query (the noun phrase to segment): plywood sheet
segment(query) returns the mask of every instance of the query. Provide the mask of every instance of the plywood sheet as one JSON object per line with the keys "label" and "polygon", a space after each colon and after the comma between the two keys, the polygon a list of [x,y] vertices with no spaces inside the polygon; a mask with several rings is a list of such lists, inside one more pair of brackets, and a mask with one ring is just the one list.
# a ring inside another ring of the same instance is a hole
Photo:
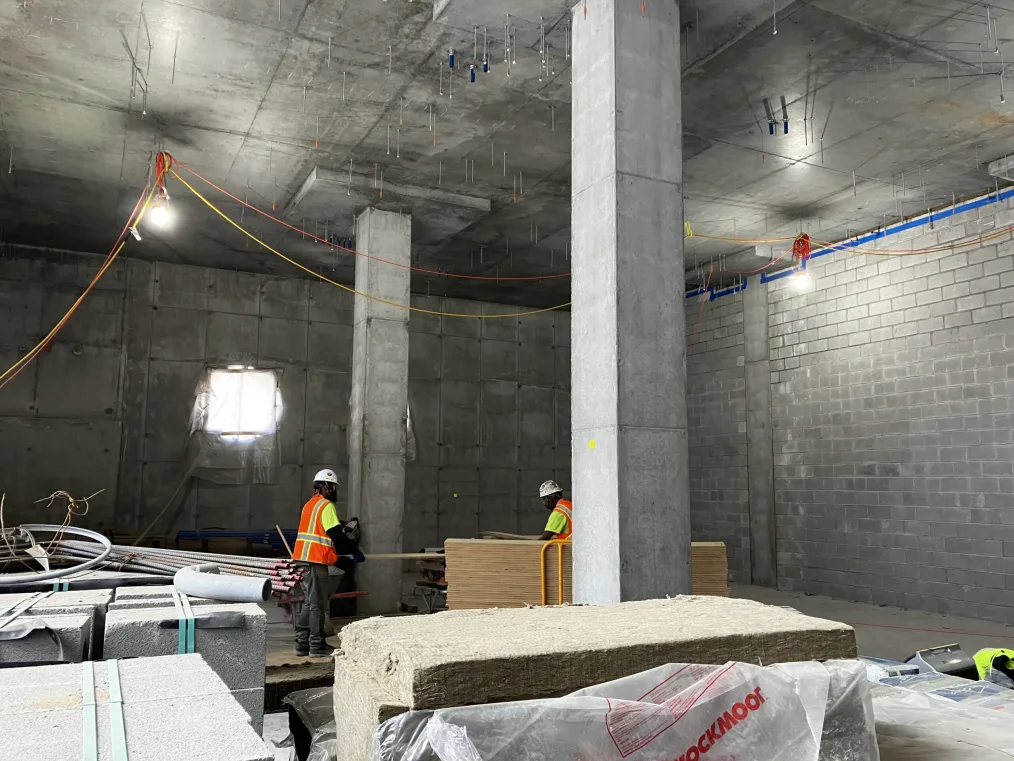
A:
{"label": "plywood sheet", "polygon": [[[545,551],[545,577],[542,569],[543,541],[499,540],[447,539],[445,546],[448,608],[452,610],[521,607],[533,605],[572,603],[572,549],[570,544],[550,545]],[[726,549],[723,542],[692,544],[693,594],[729,596]],[[560,585],[561,547],[562,549],[562,599]]]}

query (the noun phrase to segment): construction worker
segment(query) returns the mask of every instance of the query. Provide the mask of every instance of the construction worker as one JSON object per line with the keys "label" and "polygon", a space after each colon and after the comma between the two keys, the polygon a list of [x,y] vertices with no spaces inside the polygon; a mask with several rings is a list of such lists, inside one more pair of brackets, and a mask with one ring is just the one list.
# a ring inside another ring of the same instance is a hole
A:
{"label": "construction worker", "polygon": [[301,583],[304,600],[295,621],[295,653],[300,656],[327,657],[332,653],[326,643],[324,630],[329,604],[329,566],[349,567],[349,563],[362,563],[365,559],[357,544],[344,531],[334,504],[337,494],[338,479],[332,469],[318,471],[314,478],[313,495],[303,507],[296,541],[293,550],[293,558],[304,573]]}
{"label": "construction worker", "polygon": [[974,655],[973,659],[976,665],[979,679],[1001,685],[1010,689],[1014,689],[1014,650],[1002,648],[990,648],[980,650]]}
{"label": "construction worker", "polygon": [[551,514],[544,531],[540,537],[541,540],[546,541],[554,539],[569,539],[573,532],[573,506],[571,502],[563,499],[563,490],[555,481],[550,480],[543,483],[540,487],[540,497],[544,506]]}

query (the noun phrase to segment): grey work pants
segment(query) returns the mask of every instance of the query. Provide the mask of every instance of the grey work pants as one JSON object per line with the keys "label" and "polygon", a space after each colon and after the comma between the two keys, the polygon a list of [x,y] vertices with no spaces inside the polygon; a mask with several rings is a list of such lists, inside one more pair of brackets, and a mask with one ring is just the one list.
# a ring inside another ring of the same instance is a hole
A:
{"label": "grey work pants", "polygon": [[329,566],[318,563],[299,563],[305,571],[300,587],[304,596],[304,600],[295,619],[295,640],[298,649],[319,652],[327,649],[324,630],[329,603]]}

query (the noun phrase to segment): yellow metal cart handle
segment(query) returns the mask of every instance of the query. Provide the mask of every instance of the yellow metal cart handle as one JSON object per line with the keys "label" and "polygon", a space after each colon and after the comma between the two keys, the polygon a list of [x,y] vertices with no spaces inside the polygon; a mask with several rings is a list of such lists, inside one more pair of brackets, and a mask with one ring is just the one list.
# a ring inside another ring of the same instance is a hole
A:
{"label": "yellow metal cart handle", "polygon": [[544,543],[541,549],[541,581],[542,603],[543,607],[547,605],[547,591],[546,584],[547,580],[546,565],[546,551],[552,545],[556,545],[558,550],[558,605],[564,604],[564,586],[563,563],[563,546],[571,544],[571,539],[553,539]]}

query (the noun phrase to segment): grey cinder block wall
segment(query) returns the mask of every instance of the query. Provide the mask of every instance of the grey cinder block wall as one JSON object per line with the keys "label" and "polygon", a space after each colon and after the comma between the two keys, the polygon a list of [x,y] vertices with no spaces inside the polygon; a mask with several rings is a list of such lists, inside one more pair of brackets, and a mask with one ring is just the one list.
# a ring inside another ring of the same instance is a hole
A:
{"label": "grey cinder block wall", "polygon": [[[130,532],[142,528],[160,511],[179,482],[195,385],[206,365],[237,363],[280,369],[283,413],[279,429],[282,464],[275,484],[224,486],[199,481],[186,500],[178,527],[272,528],[276,523],[294,526],[316,470],[332,466],[346,483],[353,296],[332,286],[304,280],[137,260],[115,262],[48,350],[0,393],[0,459],[7,523],[64,518],[38,509],[32,502],[61,488],[79,496],[105,489],[78,524]],[[520,319],[473,320],[412,315],[411,403],[419,459],[410,464],[405,543],[409,549],[436,544],[448,536],[471,536],[481,529],[509,531],[540,529],[545,518],[537,499],[538,484],[553,476],[569,489],[569,314],[548,313]],[[103,260],[94,256],[16,249],[13,258],[0,259],[0,363],[5,369],[46,334],[87,284]],[[414,296],[414,303],[434,310],[461,313],[517,312],[515,307]]]}
{"label": "grey cinder block wall", "polygon": [[[915,250],[964,241],[976,244],[953,251],[886,258],[842,252],[812,260],[807,271],[813,282],[801,292],[792,277],[763,286],[753,278],[749,287],[768,288],[771,435],[773,448],[778,583],[781,588],[868,602],[1009,622],[1014,621],[1014,247],[1007,225],[1014,224],[1014,212],[1001,203],[894,236],[867,248]],[[749,552],[750,493],[734,487],[743,483],[746,416],[742,412],[742,350],[737,339],[742,297],[731,295],[706,304],[690,356],[692,441],[702,450],[694,454],[693,508],[695,535],[730,541],[730,567],[735,579],[749,580],[739,553]],[[687,304],[688,330],[692,330],[700,303],[692,298]]]}

